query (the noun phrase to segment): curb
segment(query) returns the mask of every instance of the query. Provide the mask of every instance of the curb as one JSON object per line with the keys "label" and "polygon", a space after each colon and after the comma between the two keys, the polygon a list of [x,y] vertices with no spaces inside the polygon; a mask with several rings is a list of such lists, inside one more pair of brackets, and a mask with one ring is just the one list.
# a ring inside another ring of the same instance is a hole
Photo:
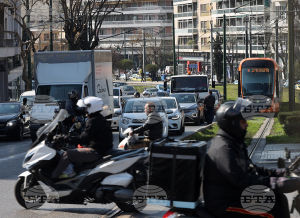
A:
{"label": "curb", "polygon": [[193,132],[188,134],[189,135],[184,136],[181,138],[179,139],[182,140],[186,139],[186,138],[191,136],[192,135],[193,135],[198,132],[200,132],[207,129],[211,128],[212,125],[217,123],[218,122],[214,122],[204,127],[198,129]]}

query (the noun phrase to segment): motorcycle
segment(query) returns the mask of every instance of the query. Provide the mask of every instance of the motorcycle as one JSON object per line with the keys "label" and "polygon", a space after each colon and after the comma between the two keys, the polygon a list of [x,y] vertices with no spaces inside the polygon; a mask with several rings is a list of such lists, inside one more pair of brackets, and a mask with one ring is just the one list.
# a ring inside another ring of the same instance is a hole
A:
{"label": "motorcycle", "polygon": [[[194,209],[190,209],[174,208],[170,209],[163,217],[164,218],[174,218],[178,217],[185,218],[214,218],[214,216],[209,213],[205,208],[205,202],[203,199],[200,204]],[[285,165],[285,161],[283,158],[279,158],[277,164],[278,168],[285,168],[286,170],[285,177],[292,179],[300,179],[300,174],[299,170],[300,164],[300,156],[297,156],[293,161],[287,168]],[[290,213],[293,214],[295,208],[299,214],[300,212],[300,186],[296,197],[294,197],[291,207]],[[290,161],[290,152],[288,148],[285,148],[285,157],[289,163]]]}
{"label": "motorcycle", "polygon": [[125,136],[127,133],[127,137],[125,138],[119,143],[118,148],[122,150],[128,150],[130,147],[132,145],[139,140],[138,135],[139,134],[133,134],[133,136],[130,136],[129,133],[130,132],[134,130],[130,127],[131,128],[127,128],[123,133]]}
{"label": "motorcycle", "polygon": [[61,156],[67,148],[64,142],[55,139],[60,125],[69,115],[65,109],[61,109],[54,120],[37,133],[37,140],[33,143],[25,156],[22,166],[26,171],[20,174],[14,190],[16,199],[19,204],[26,209],[37,208],[41,206],[46,202],[50,203],[69,204],[79,204],[96,203],[105,204],[115,202],[120,209],[127,212],[136,212],[133,200],[133,193],[137,188],[146,184],[147,178],[147,172],[143,164],[147,161],[148,153],[145,149],[141,149],[124,151],[117,149],[110,149],[103,158],[94,162],[84,163],[75,163],[73,168],[76,173],[75,177],[51,180],[51,175],[58,163]]}

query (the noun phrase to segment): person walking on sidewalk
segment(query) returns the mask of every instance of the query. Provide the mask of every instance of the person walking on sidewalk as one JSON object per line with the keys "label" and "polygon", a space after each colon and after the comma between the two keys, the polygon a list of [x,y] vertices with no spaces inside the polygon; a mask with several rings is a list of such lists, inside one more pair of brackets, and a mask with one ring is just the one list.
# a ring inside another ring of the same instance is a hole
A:
{"label": "person walking on sidewalk", "polygon": [[214,110],[215,98],[212,94],[212,92],[210,89],[209,93],[210,94],[206,96],[204,100],[204,104],[206,113],[205,113],[206,115],[207,125],[211,124],[213,120],[214,116]]}

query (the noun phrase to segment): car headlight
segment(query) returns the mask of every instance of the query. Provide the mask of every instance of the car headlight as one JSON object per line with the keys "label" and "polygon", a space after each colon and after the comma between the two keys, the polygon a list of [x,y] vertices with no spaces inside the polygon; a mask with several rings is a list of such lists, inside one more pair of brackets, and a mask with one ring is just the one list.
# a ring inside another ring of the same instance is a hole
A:
{"label": "car headlight", "polygon": [[13,121],[9,121],[7,124],[7,126],[13,126],[17,124],[17,121],[15,120],[11,120]]}
{"label": "car headlight", "polygon": [[180,117],[180,115],[176,114],[172,116],[172,120],[178,120]]}
{"label": "car headlight", "polygon": [[123,117],[122,122],[124,125],[128,125],[130,123],[131,119],[127,118],[124,118]]}

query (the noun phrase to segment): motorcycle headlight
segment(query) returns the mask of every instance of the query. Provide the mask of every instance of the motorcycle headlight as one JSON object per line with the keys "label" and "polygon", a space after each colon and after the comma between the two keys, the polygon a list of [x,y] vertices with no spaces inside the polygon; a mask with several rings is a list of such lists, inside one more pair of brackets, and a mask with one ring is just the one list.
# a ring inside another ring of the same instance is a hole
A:
{"label": "motorcycle headlight", "polygon": [[9,121],[7,124],[7,126],[13,126],[17,124],[17,120],[11,120],[13,121]]}
{"label": "motorcycle headlight", "polygon": [[31,153],[25,157],[24,162],[23,160],[23,164],[26,164],[29,160],[30,162],[31,157],[32,158],[35,153],[33,153],[35,152]]}
{"label": "motorcycle headlight", "polygon": [[127,118],[124,118],[123,117],[122,122],[124,125],[128,125],[130,123],[131,119]]}

